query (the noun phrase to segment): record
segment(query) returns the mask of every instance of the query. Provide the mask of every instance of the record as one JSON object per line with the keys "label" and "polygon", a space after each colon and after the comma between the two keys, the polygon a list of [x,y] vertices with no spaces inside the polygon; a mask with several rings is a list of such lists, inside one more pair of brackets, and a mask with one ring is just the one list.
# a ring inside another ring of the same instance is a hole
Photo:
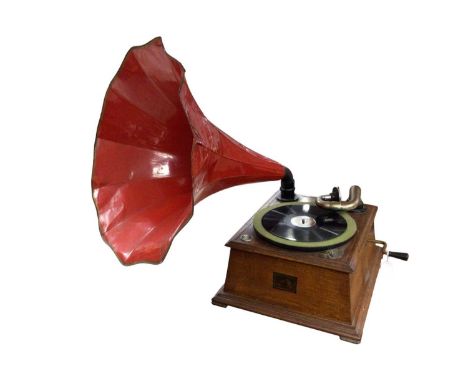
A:
{"label": "record", "polygon": [[259,211],[254,218],[254,226],[255,230],[259,235],[275,244],[302,249],[322,249],[334,247],[342,244],[352,238],[356,231],[356,224],[349,214],[345,212],[341,212],[329,210],[318,207],[310,203],[293,202],[289,203],[282,203],[265,208]]}

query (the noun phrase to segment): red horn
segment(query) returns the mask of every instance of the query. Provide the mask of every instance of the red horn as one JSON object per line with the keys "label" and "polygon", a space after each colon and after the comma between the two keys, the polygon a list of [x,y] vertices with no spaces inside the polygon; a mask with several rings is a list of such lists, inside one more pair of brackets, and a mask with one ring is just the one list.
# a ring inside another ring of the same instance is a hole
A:
{"label": "red horn", "polygon": [[214,126],[202,113],[192,96],[185,80],[183,66],[165,52],[161,39],[157,38],[142,46],[131,48],[106,93],[96,136],[92,180],[93,198],[97,209],[101,234],[123,264],[128,265],[143,262],[156,264],[163,261],[174,237],[192,216],[194,204],[211,194],[228,187],[247,183],[281,179],[286,172],[283,166],[245,147]]}

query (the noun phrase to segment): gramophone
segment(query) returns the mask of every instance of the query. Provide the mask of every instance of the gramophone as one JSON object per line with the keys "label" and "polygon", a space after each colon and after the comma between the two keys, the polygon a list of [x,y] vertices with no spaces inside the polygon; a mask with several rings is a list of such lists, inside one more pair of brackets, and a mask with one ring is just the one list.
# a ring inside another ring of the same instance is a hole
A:
{"label": "gramophone", "polygon": [[344,340],[359,343],[383,254],[405,260],[409,259],[406,253],[387,252],[385,242],[374,239],[374,223],[377,207],[362,202],[360,187],[352,186],[347,200],[342,200],[338,186],[331,193],[318,197],[296,195],[293,174],[288,168],[245,147],[212,124],[203,114],[192,96],[185,80],[183,65],[166,53],[161,39],[157,38],[144,45],[130,49],[106,93],[96,136],[92,182],[93,197],[97,211],[101,235],[124,265],[143,263],[157,264],[163,261],[175,236],[192,217],[194,205],[213,193],[232,186],[254,182],[280,180],[280,187],[228,242],[230,254],[225,283],[212,299],[212,303],[221,307],[232,306],[335,334]]}

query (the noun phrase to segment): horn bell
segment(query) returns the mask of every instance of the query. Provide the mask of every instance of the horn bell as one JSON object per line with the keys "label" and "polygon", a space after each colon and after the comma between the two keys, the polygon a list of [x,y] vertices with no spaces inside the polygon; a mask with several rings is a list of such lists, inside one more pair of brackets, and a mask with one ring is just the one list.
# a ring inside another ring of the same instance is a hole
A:
{"label": "horn bell", "polygon": [[123,264],[148,263],[157,264],[163,261],[174,237],[191,218],[194,205],[209,195],[226,188],[247,183],[281,179],[285,173],[284,166],[249,149],[236,141],[207,120],[193,98],[185,80],[183,65],[166,53],[161,38],[157,38],[144,45],[130,49],[106,93],[96,136],[92,177],[92,194],[97,211],[100,231],[104,240],[112,249]]}

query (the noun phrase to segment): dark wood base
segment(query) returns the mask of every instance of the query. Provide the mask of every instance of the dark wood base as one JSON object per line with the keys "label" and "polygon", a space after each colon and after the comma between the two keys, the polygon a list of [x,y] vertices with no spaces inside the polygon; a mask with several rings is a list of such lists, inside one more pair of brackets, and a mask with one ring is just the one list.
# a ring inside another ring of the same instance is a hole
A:
{"label": "dark wood base", "polygon": [[333,334],[338,335],[341,340],[355,344],[359,344],[362,337],[364,325],[380,266],[380,260],[370,273],[370,278],[362,297],[361,303],[357,310],[354,323],[350,324],[316,317],[296,312],[288,309],[281,306],[263,302],[259,300],[229,293],[224,291],[224,284],[212,299],[212,304],[222,307],[231,306],[268,316],[319,330]]}

